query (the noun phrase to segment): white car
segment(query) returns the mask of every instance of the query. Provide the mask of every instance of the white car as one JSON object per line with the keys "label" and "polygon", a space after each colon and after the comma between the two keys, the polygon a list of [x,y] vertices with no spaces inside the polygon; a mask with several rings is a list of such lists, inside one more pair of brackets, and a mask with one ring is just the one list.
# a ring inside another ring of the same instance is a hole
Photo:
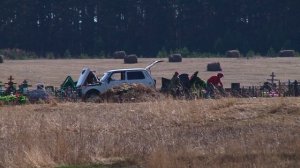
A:
{"label": "white car", "polygon": [[102,79],[97,78],[93,71],[92,71],[88,68],[84,68],[81,73],[76,85],[79,95],[80,96],[85,100],[90,99],[94,99],[105,92],[114,87],[119,86],[125,83],[130,84],[142,84],[147,87],[150,87],[155,88],[156,83],[155,79],[151,76],[150,68],[159,62],[163,62],[160,60],[156,61],[155,61],[149,65],[145,68],[118,69],[112,70],[110,70],[104,73],[103,77],[100,78]]}

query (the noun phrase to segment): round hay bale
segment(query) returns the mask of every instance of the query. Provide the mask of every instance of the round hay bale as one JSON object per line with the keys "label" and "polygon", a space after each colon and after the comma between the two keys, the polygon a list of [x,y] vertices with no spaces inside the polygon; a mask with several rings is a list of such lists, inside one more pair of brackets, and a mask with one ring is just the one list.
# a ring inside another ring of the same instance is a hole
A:
{"label": "round hay bale", "polygon": [[129,55],[125,57],[124,58],[124,63],[127,64],[131,64],[138,63],[138,59],[136,55],[134,54],[130,55]]}
{"label": "round hay bale", "polygon": [[169,56],[169,62],[182,62],[182,58],[181,54],[173,54]]}
{"label": "round hay bale", "polygon": [[126,56],[126,52],[124,51],[115,51],[113,54],[113,58],[116,59],[124,59]]}
{"label": "round hay bale", "polygon": [[230,50],[226,52],[226,56],[229,58],[239,58],[241,56],[239,50]]}
{"label": "round hay bale", "polygon": [[207,66],[207,71],[222,71],[222,70],[221,66],[219,62],[215,62],[213,63],[209,63]]}
{"label": "round hay bale", "polygon": [[282,50],[279,52],[279,56],[282,57],[295,57],[295,50]]}
{"label": "round hay bale", "polygon": [[2,55],[0,55],[0,63],[3,63],[4,61],[4,56]]}

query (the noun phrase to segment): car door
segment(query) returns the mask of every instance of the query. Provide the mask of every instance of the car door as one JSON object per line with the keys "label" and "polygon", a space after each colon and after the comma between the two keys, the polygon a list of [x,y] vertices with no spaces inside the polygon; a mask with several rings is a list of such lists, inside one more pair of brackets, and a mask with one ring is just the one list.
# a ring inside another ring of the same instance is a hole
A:
{"label": "car door", "polygon": [[125,72],[126,71],[115,71],[117,72],[112,72],[108,79],[107,80],[107,89],[110,89],[116,86],[120,86],[121,84],[126,83]]}
{"label": "car door", "polygon": [[148,65],[145,69],[151,74],[151,68],[158,63],[163,62],[163,60],[157,60]]}

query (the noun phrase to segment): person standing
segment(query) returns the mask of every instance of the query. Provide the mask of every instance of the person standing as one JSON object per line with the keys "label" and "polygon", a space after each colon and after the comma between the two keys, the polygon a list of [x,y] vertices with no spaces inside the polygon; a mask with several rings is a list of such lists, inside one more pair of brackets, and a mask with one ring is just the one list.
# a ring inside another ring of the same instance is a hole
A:
{"label": "person standing", "polygon": [[172,95],[174,96],[178,95],[179,92],[182,87],[179,77],[179,73],[177,72],[176,71],[171,79],[170,84],[170,90]]}

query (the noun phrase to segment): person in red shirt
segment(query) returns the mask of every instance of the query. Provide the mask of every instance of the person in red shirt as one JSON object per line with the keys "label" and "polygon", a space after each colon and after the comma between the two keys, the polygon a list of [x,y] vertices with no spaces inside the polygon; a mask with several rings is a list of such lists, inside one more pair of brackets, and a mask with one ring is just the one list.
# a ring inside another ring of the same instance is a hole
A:
{"label": "person in red shirt", "polygon": [[221,79],[224,75],[221,73],[219,73],[215,76],[211,76],[207,81],[208,85],[209,83],[215,86],[216,87],[223,87],[223,85],[221,81]]}
{"label": "person in red shirt", "polygon": [[223,86],[223,83],[222,85],[221,79],[224,75],[221,73],[219,73],[215,76],[211,76],[207,81],[207,92],[206,96],[207,98],[211,97],[214,93],[214,89],[215,87],[217,88],[221,88],[222,90]]}

